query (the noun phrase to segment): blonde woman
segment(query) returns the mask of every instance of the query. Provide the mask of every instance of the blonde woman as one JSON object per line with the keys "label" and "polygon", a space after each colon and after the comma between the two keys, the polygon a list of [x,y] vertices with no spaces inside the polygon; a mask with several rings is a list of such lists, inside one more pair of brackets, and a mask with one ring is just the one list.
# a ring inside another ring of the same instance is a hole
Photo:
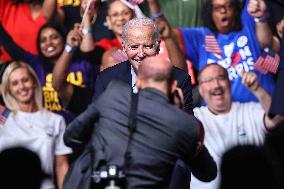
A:
{"label": "blonde woman", "polygon": [[62,137],[65,130],[65,122],[62,116],[43,109],[42,104],[42,92],[40,83],[35,73],[30,66],[22,62],[12,62],[6,69],[2,78],[2,94],[6,106],[10,111],[5,110],[7,119],[0,129],[0,149],[1,151],[7,148],[18,146],[25,147],[35,152],[39,155],[42,165],[43,170],[50,175],[50,178],[43,181],[41,189],[51,189],[55,188],[54,182],[52,180],[55,169],[58,186],[58,189],[61,189],[64,177],[69,167],[66,155],[71,153],[71,150],[64,145]]}

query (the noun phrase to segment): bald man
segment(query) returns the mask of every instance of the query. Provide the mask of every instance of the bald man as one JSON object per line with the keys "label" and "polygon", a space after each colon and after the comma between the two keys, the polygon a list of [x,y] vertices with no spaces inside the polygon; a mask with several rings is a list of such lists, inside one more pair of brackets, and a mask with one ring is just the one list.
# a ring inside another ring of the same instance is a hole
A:
{"label": "bald man", "polygon": [[[153,188],[158,189],[168,188],[173,169],[178,158],[181,159],[192,167],[193,174],[204,181],[209,181],[215,178],[216,174],[216,167],[215,163],[203,145],[203,127],[197,119],[181,110],[170,102],[170,95],[176,90],[177,83],[174,79],[174,69],[172,65],[169,61],[156,57],[151,57],[143,60],[137,72],[136,85],[139,91],[136,119],[136,128],[133,133],[129,144],[129,138],[130,132],[128,123],[131,106],[132,94],[132,88],[127,84],[120,81],[112,81],[102,95],[88,107],[88,109],[71,123],[67,129],[64,138],[67,145],[71,147],[75,147],[84,143],[84,137],[92,132],[92,148],[96,154],[104,154],[100,160],[104,160],[109,164],[113,164],[117,165],[122,169],[127,162],[126,177],[127,189],[146,189]],[[128,145],[129,146],[130,158],[125,159],[125,153]],[[98,164],[99,160],[95,158],[94,165]],[[95,127],[90,127],[91,123],[96,123]],[[100,169],[95,166],[95,169]]]}

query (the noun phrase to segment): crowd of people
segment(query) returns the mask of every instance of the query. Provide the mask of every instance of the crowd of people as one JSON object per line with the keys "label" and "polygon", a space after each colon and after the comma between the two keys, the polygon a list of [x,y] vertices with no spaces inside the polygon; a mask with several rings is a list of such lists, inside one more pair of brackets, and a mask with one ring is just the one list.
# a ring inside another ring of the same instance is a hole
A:
{"label": "crowd of people", "polygon": [[[284,113],[283,94],[284,79],[283,75],[284,55],[283,33],[284,25],[284,12],[280,13],[284,6],[281,0],[199,0],[189,3],[183,1],[135,0],[0,0],[0,80],[1,84],[0,113],[0,164],[5,165],[10,153],[22,153],[26,161],[33,161],[42,168],[34,168],[38,178],[34,183],[27,179],[30,188],[53,189],[98,189],[113,185],[122,189],[202,189],[249,188],[256,186],[260,188],[280,189],[284,187],[283,134]],[[170,11],[174,6],[191,12]],[[7,183],[14,171],[7,168]],[[250,181],[246,180],[250,173],[255,175]],[[10,161],[17,161],[15,155]],[[9,188],[17,188],[16,183]],[[244,174],[237,180],[238,174]]]}

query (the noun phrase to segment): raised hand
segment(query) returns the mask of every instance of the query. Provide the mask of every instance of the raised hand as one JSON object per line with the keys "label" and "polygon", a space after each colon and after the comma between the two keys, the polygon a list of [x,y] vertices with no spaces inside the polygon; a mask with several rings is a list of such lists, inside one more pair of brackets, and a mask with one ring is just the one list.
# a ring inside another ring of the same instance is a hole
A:
{"label": "raised hand", "polygon": [[83,36],[80,24],[75,24],[74,29],[73,29],[69,32],[67,36],[66,43],[67,44],[72,47],[76,47],[80,46],[81,42],[82,42]]}
{"label": "raised hand", "polygon": [[248,5],[248,11],[250,15],[256,18],[264,18],[268,16],[267,13],[267,6],[264,0],[250,0],[249,4]]}
{"label": "raised hand", "polygon": [[162,18],[156,19],[155,20],[159,28],[160,33],[162,38],[164,39],[171,38],[172,36],[172,29],[169,24],[167,20],[164,17],[160,17]]}
{"label": "raised hand", "polygon": [[258,89],[260,85],[259,86],[258,78],[256,74],[252,72],[242,72],[241,75],[242,79],[242,83],[252,91],[254,91]]}
{"label": "raised hand", "polygon": [[[90,21],[94,22],[97,16],[97,14],[101,4],[101,0],[82,0],[81,5],[80,13],[82,18],[82,24],[87,18]],[[85,10],[88,9],[87,11]]]}

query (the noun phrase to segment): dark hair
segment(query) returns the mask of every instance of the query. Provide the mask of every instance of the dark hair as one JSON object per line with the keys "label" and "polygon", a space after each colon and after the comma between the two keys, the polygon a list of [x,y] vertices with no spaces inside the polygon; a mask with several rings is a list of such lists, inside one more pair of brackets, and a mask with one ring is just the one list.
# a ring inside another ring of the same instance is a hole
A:
{"label": "dark hair", "polygon": [[1,180],[1,188],[6,188],[15,189],[19,188],[38,189],[40,188],[42,180],[48,176],[43,171],[41,166],[41,162],[39,156],[35,153],[25,148],[21,147],[16,147],[14,148],[10,148],[5,150],[0,153],[0,164],[1,168],[0,172]]}
{"label": "dark hair", "polygon": [[[208,28],[217,35],[218,33],[217,27],[216,26],[213,20],[212,15],[212,0],[206,0],[206,1],[204,4],[202,11],[202,17],[204,26]],[[232,5],[234,8],[236,12],[235,23],[231,31],[240,31],[242,28],[241,16],[242,10],[243,7],[241,2],[239,1],[241,0],[230,0]]]}
{"label": "dark hair", "polygon": [[31,4],[34,3],[43,4],[43,1],[45,0],[12,0],[13,5],[14,4],[27,3]]}
{"label": "dark hair", "polygon": [[[115,2],[119,0],[108,0],[107,3],[107,15],[108,13],[108,12],[110,8],[110,6]],[[135,14],[133,10],[132,9],[128,7],[132,12],[132,16],[133,15]],[[122,3],[124,4],[123,1]]]}
{"label": "dark hair", "polygon": [[283,149],[284,145],[284,121],[280,121],[282,122],[277,123],[274,128],[269,130],[269,131],[266,135],[266,139],[264,144],[264,148],[265,152],[269,155],[270,160],[268,161],[273,162],[273,167],[275,171],[277,178],[277,183],[276,183],[279,187],[280,188],[284,188],[284,153]]}
{"label": "dark hair", "polygon": [[260,147],[255,146],[251,145],[245,145],[243,146],[237,146],[230,149],[223,155],[220,169],[221,173],[221,181],[219,189],[240,189],[238,188],[247,189],[253,188],[264,189],[276,189],[275,180],[275,174],[271,163],[269,160],[269,158]]}
{"label": "dark hair", "polygon": [[108,0],[107,3],[107,13],[109,11],[111,4],[117,1],[118,0]]}
{"label": "dark hair", "polygon": [[49,22],[48,22],[41,27],[38,33],[37,38],[37,47],[39,54],[42,58],[45,58],[41,50],[40,45],[40,36],[43,30],[47,28],[52,28],[58,32],[62,37],[63,39],[64,44],[66,40],[66,31],[64,27],[61,23],[55,21],[51,21]]}

